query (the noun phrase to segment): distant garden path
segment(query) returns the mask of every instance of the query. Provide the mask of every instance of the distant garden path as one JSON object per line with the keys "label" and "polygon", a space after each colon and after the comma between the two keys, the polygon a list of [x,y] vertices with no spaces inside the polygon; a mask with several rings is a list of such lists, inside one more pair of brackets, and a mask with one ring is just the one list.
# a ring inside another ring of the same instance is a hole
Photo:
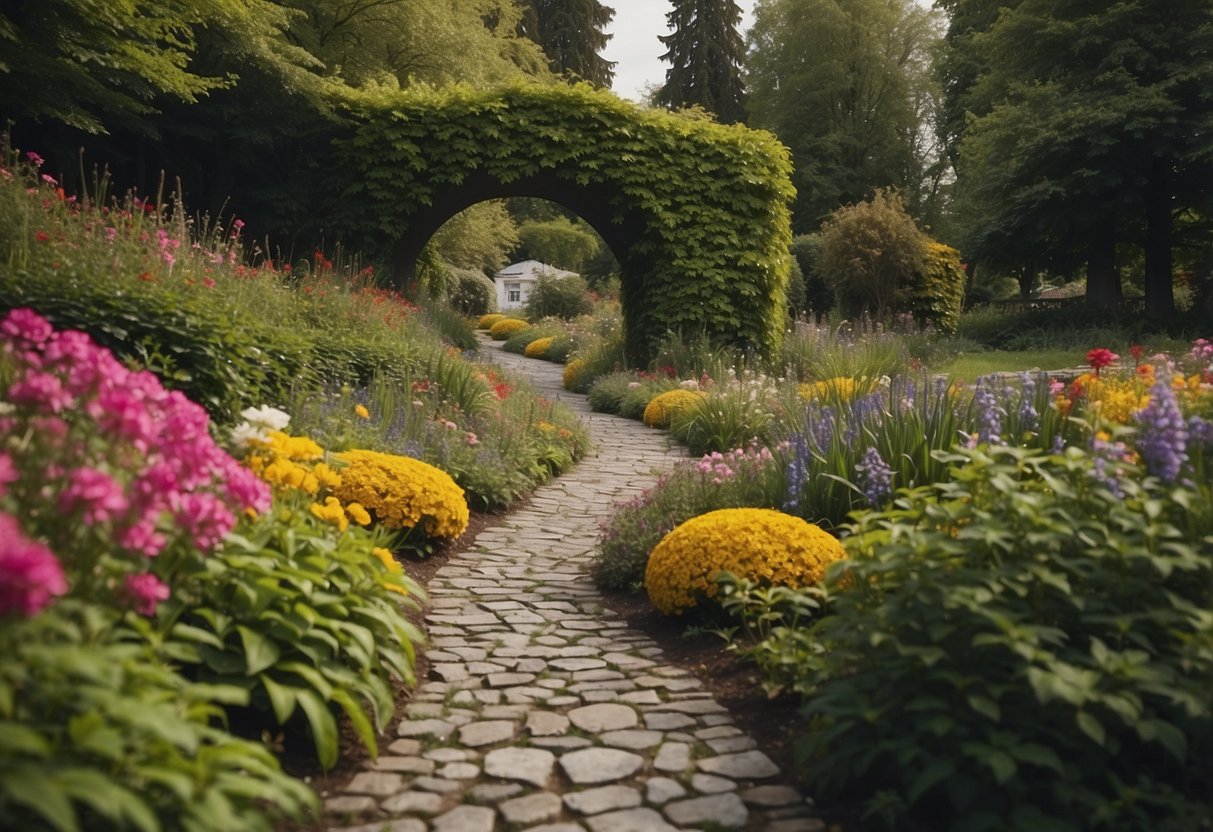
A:
{"label": "distant garden path", "polygon": [[564,400],[587,422],[595,450],[570,472],[536,491],[528,504],[478,535],[468,548],[443,566],[429,583],[430,677],[411,698],[391,744],[339,793],[323,795],[330,830],[348,832],[486,832],[523,829],[535,832],[660,832],[699,828],[810,832],[823,829],[800,795],[689,671],[663,663],[660,648],[605,608],[588,572],[599,521],[610,513],[611,502],[635,496],[654,482],[654,471],[684,456],[662,433],[618,417],[591,413],[584,397],[561,389],[562,366],[509,354],[487,342],[500,364],[531,377],[540,394]]}

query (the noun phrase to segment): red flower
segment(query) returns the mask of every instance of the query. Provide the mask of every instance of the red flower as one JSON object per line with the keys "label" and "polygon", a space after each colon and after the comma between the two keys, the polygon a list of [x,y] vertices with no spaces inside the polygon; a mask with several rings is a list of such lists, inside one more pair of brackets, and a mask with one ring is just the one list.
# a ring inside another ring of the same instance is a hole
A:
{"label": "red flower", "polygon": [[1140,363],[1145,351],[1145,346],[1138,344],[1133,344],[1130,349],[1131,356],[1136,363]]}
{"label": "red flower", "polygon": [[49,236],[44,230],[38,229],[35,233],[35,237],[36,241],[41,242],[46,242],[50,240]]}
{"label": "red flower", "polygon": [[1086,359],[1097,375],[1101,369],[1110,365],[1120,357],[1106,348],[1097,348],[1089,351],[1086,355]]}

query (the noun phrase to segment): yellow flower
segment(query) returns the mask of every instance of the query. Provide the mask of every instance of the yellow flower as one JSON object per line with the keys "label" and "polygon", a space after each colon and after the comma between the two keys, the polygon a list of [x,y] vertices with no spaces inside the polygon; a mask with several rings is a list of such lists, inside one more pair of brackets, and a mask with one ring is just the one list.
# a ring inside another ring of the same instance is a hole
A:
{"label": "yellow flower", "polygon": [[542,358],[553,343],[555,339],[552,337],[543,337],[533,341],[525,347],[524,352],[525,357],[536,358]]}
{"label": "yellow flower", "polygon": [[674,529],[652,550],[645,573],[645,586],[652,603],[665,614],[678,614],[696,605],[701,598],[714,598],[716,593],[716,574],[727,571],[763,584],[798,587],[819,582],[830,564],[845,557],[841,544],[825,531],[799,518],[769,509],[742,508],[718,510],[693,518]]}
{"label": "yellow flower", "polygon": [[668,427],[675,416],[694,407],[708,397],[704,392],[678,389],[660,394],[650,401],[646,407],[642,417],[645,424],[651,427],[664,428]]}
{"label": "yellow flower", "polygon": [[507,318],[496,322],[490,327],[489,331],[490,337],[494,340],[504,341],[517,332],[530,326],[527,321],[523,320]]}
{"label": "yellow flower", "polygon": [[575,359],[565,365],[562,376],[563,384],[565,389],[571,390],[578,380],[581,374],[585,369],[587,365],[586,361],[581,359]]}
{"label": "yellow flower", "polygon": [[337,527],[339,531],[344,532],[348,527],[348,522],[340,502],[337,498],[330,496],[326,498],[325,504],[314,503],[309,506],[310,512],[319,519]]}
{"label": "yellow flower", "polygon": [[371,552],[373,556],[379,560],[388,572],[398,572],[402,571],[402,567],[398,561],[397,562],[388,549],[381,547],[374,547]]}
{"label": "yellow flower", "polygon": [[326,488],[331,489],[339,487],[341,483],[341,476],[335,470],[326,463],[322,462],[317,464],[313,467],[312,472],[318,480],[320,484]]}
{"label": "yellow flower", "polygon": [[409,594],[408,590],[404,587],[398,584],[387,582],[383,584],[384,589],[403,596],[408,596]]}
{"label": "yellow flower", "polygon": [[366,526],[370,524],[372,519],[370,515],[363,506],[356,502],[351,502],[346,506],[345,510],[350,520],[361,526]]}
{"label": "yellow flower", "polygon": [[348,465],[342,470],[341,485],[333,490],[337,497],[373,512],[378,522],[389,528],[402,529],[420,528],[429,537],[454,538],[462,534],[468,523],[469,513],[463,490],[443,471],[416,459],[366,450],[355,450],[338,455]]}
{"label": "yellow flower", "polygon": [[357,404],[354,409],[355,414],[359,417],[363,419],[370,419],[370,414],[368,410],[365,406],[361,404]]}

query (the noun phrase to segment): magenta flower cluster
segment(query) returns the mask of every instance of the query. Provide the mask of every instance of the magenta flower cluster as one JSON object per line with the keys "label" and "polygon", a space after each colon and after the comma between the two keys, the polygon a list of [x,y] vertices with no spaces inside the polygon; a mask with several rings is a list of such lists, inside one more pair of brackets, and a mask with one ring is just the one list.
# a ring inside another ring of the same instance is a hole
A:
{"label": "magenta flower cluster", "polygon": [[0,447],[0,613],[34,614],[68,589],[67,581],[120,567],[106,587],[146,614],[170,593],[147,562],[180,545],[205,555],[214,550],[245,510],[264,511],[270,506],[270,488],[215,444],[210,435],[205,411],[178,392],[165,390],[154,374],[129,370],[81,331],[56,332],[46,320],[28,309],[16,309],[0,321],[0,361],[9,366],[11,383],[0,391],[0,436],[8,437]]}

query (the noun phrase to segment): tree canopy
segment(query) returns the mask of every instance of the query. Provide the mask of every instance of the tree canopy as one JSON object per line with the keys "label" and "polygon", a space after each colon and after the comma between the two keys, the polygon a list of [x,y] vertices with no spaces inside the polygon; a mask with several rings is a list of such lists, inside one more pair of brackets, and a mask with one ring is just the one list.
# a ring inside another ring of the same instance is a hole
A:
{"label": "tree canopy", "polygon": [[609,88],[614,75],[614,63],[606,60],[600,53],[612,36],[602,30],[614,17],[614,9],[594,0],[521,0],[524,9],[518,31],[540,45],[548,58],[550,68],[555,73],[586,81],[600,87]]}
{"label": "tree canopy", "polygon": [[793,216],[797,231],[813,231],[837,206],[863,200],[878,187],[895,187],[913,196],[919,193],[924,173],[934,160],[923,157],[923,90],[931,85],[929,57],[939,36],[933,14],[910,0],[760,0],[755,9],[756,20],[749,34],[748,71],[751,124],[774,131],[792,151],[798,195]]}
{"label": "tree canopy", "polygon": [[658,38],[668,51],[660,57],[671,64],[665,83],[656,93],[655,103],[672,108],[699,106],[715,115],[725,124],[745,121],[745,93],[742,77],[745,54],[745,43],[738,30],[741,19],[741,10],[734,0],[673,0],[673,10],[666,15],[672,33]]}

